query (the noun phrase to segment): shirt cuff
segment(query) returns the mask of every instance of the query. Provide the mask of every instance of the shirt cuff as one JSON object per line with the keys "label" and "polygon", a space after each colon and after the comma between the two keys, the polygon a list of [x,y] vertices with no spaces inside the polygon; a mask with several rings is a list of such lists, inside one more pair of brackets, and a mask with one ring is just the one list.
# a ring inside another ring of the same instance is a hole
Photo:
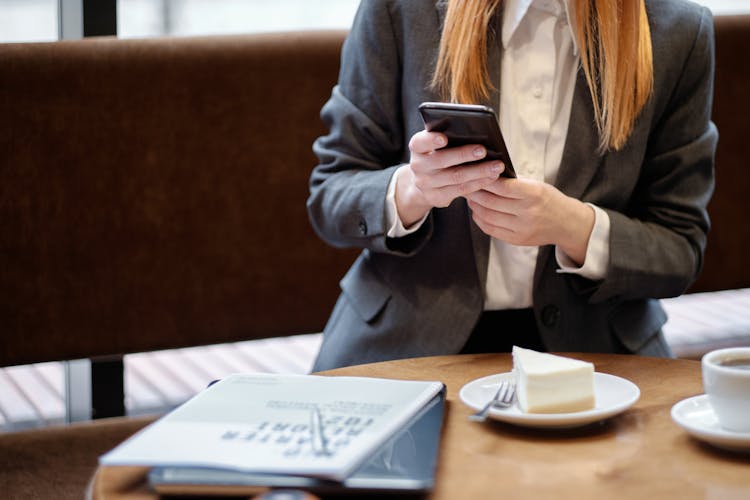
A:
{"label": "shirt cuff", "polygon": [[396,199],[396,186],[399,176],[404,168],[408,168],[408,164],[398,168],[391,177],[388,187],[386,197],[385,210],[387,233],[387,237],[395,238],[405,236],[415,232],[420,228],[429,215],[429,212],[420,220],[413,224],[409,228],[405,228],[398,214]]}
{"label": "shirt cuff", "polygon": [[605,278],[609,259],[610,221],[608,214],[600,208],[592,204],[586,203],[594,209],[595,219],[593,228],[589,240],[583,266],[579,266],[557,246],[555,250],[555,256],[560,269],[556,272],[563,273],[577,274],[591,280],[601,280]]}

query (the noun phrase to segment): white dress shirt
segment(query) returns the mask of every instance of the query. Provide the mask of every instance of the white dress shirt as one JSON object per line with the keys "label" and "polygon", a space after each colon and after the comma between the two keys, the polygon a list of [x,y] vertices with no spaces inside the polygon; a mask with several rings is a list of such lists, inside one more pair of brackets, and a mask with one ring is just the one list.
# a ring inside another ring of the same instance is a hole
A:
{"label": "white dress shirt", "polygon": [[[519,177],[534,179],[554,184],[559,169],[566,138],[579,61],[579,56],[568,21],[570,8],[563,0],[508,0],[504,3],[499,120],[505,141]],[[532,306],[532,287],[538,247],[514,245],[492,238],[490,245],[484,310],[527,308]],[[604,279],[609,258],[609,216],[600,208],[590,205],[595,211],[595,224],[588,243],[584,266],[578,266],[557,247],[555,255],[561,272],[576,273],[593,280]],[[391,178],[386,201],[386,220],[389,237],[400,237],[417,230],[425,219],[405,229],[398,216],[395,199],[395,188],[400,172],[409,166],[402,166]]]}

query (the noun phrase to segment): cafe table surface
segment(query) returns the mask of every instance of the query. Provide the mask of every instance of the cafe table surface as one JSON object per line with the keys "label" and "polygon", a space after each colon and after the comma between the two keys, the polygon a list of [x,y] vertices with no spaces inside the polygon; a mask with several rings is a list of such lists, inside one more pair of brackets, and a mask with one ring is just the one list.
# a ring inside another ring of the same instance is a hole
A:
{"label": "cafe table surface", "polygon": [[[328,371],[323,374],[443,381],[447,388],[447,404],[434,490],[426,497],[430,499],[515,498],[552,498],[559,499],[615,498],[750,499],[750,455],[725,451],[696,440],[674,422],[669,414],[672,406],[683,399],[703,393],[700,361],[656,358],[625,355],[567,353],[564,355],[593,362],[597,372],[615,375],[634,382],[641,391],[639,400],[627,410],[606,420],[571,429],[542,429],[522,427],[490,420],[480,423],[467,419],[474,410],[460,401],[459,392],[464,385],[478,378],[512,370],[512,360],[509,354],[484,354],[425,357],[354,366]],[[147,469],[140,467],[100,467],[92,478],[88,494],[91,499],[104,500],[157,498],[144,481]]]}

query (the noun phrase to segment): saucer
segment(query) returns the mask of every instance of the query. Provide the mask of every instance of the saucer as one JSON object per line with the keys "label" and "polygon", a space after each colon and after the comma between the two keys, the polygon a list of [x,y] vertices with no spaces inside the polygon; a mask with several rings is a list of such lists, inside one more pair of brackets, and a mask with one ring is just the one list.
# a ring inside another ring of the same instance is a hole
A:
{"label": "saucer", "polygon": [[707,395],[703,394],[682,400],[674,405],[671,410],[671,415],[674,421],[686,430],[689,434],[714,446],[732,451],[750,452],[750,432],[737,432],[726,430],[721,427],[710,403]]}
{"label": "saucer", "polygon": [[[578,412],[547,414],[525,413],[518,407],[517,403],[507,408],[495,408],[491,409],[488,417],[496,420],[521,426],[543,428],[569,428],[582,426],[611,417],[624,411],[633,405],[640,398],[640,390],[636,385],[628,380],[613,375],[596,372],[594,376],[595,408]],[[459,394],[460,399],[471,408],[478,409],[482,408],[493,395],[501,381],[514,378],[512,371],[483,377],[472,381],[463,386]]]}

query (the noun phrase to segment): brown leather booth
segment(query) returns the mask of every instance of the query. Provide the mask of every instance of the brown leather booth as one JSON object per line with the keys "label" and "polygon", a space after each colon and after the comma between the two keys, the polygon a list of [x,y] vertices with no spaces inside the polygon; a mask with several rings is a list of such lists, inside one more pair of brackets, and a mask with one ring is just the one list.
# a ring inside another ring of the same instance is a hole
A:
{"label": "brown leather booth", "polygon": [[[64,43],[0,44],[0,366],[101,356],[320,331],[334,303],[340,279],[354,258],[354,251],[329,248],[314,234],[306,214],[309,174],[316,161],[310,145],[325,129],[318,115],[336,80],[344,31],[144,40],[91,39]],[[0,436],[0,495],[4,498],[81,498],[98,455],[132,433],[144,420],[117,419]]]}
{"label": "brown leather booth", "polygon": [[[335,81],[344,32],[303,32],[279,34],[142,40],[93,39],[56,43],[0,44],[0,366],[110,355],[320,331],[338,294],[338,282],[356,253],[328,247],[313,234],[305,210],[309,172],[315,162],[310,143],[325,129],[317,116]],[[750,170],[746,166],[750,152],[745,123],[750,113],[750,69],[745,63],[745,50],[750,44],[750,17],[716,18],[717,51],[715,119],[720,131],[716,192],[710,208],[713,219],[705,269],[694,290],[750,287],[750,268],[744,261],[750,242]],[[143,419],[118,418],[0,436],[0,494],[5,498],[81,498],[100,454],[146,423]]]}
{"label": "brown leather booth", "polygon": [[330,248],[317,238],[308,221],[305,205],[310,171],[315,162],[310,144],[324,129],[318,115],[336,80],[342,32],[144,40],[96,39],[56,43],[0,45],[0,295],[1,365],[86,357],[320,331],[334,300],[338,281],[352,260],[352,254]]}

